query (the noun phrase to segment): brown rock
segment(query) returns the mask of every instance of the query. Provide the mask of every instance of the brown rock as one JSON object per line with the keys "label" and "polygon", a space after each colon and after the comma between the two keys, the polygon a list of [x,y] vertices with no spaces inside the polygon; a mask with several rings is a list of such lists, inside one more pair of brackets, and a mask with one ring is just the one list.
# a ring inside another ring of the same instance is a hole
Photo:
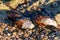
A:
{"label": "brown rock", "polygon": [[7,11],[6,14],[7,12],[8,19],[13,20],[16,18],[21,16],[21,15],[14,11]]}

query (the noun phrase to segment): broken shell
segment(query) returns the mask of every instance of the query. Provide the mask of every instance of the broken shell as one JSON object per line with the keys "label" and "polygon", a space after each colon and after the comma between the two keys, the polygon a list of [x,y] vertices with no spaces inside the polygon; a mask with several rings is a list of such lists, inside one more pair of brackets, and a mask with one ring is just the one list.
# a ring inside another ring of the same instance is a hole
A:
{"label": "broken shell", "polygon": [[55,20],[54,20],[50,18],[44,18],[46,19],[42,19],[42,22],[46,25],[52,25],[56,27],[57,29],[58,27],[58,26]]}
{"label": "broken shell", "polygon": [[58,26],[55,20],[53,20],[53,19],[46,16],[41,16],[39,15],[35,17],[34,21],[37,25],[45,27],[47,25],[52,25],[56,27],[57,29]]}
{"label": "broken shell", "polygon": [[26,28],[31,29],[35,27],[34,24],[29,20],[24,18],[22,19],[21,19],[15,22],[15,24],[16,24],[18,28],[26,29],[28,29]]}
{"label": "broken shell", "polygon": [[55,16],[55,20],[56,20],[58,25],[60,25],[60,14],[58,14]]}

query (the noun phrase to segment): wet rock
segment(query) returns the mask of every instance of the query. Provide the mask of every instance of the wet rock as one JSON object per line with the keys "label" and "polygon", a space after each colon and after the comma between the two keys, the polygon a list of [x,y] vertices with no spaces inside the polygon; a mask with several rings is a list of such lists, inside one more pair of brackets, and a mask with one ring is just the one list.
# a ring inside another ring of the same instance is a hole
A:
{"label": "wet rock", "polygon": [[15,23],[17,26],[18,27],[24,29],[31,29],[35,27],[33,23],[27,19],[23,18],[24,19],[21,19],[15,22]]}
{"label": "wet rock", "polygon": [[7,11],[6,14],[7,12],[8,19],[13,20],[14,20],[19,17],[21,17],[21,15],[14,11]]}

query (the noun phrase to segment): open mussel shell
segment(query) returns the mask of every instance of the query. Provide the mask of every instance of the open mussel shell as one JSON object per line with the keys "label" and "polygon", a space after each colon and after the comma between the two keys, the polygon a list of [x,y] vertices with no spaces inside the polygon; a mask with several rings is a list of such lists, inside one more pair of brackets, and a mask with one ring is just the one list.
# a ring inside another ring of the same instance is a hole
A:
{"label": "open mussel shell", "polygon": [[31,29],[35,27],[33,23],[27,18],[23,18],[18,20],[14,23],[16,24],[18,28],[27,29]]}

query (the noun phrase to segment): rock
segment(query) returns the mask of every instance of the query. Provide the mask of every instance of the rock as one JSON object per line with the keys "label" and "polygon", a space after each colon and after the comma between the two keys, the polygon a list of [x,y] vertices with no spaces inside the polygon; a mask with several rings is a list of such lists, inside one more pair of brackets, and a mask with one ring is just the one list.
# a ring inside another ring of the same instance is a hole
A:
{"label": "rock", "polygon": [[58,0],[49,0],[46,4],[46,5],[56,1]]}
{"label": "rock", "polygon": [[21,19],[17,21],[14,23],[18,26],[17,27],[24,29],[31,29],[35,27],[33,23],[27,19]]}
{"label": "rock", "polygon": [[5,27],[8,25],[4,23],[1,23],[0,28],[0,32],[3,32]]}
{"label": "rock", "polygon": [[35,11],[39,6],[39,1],[36,2],[31,5],[32,6],[27,7],[28,12],[29,11],[33,8]]}
{"label": "rock", "polygon": [[21,15],[14,11],[7,11],[6,14],[7,12],[8,19],[12,20],[16,20],[14,19],[21,17]]}
{"label": "rock", "polygon": [[24,13],[25,11],[26,10],[22,8],[21,7],[20,12]]}
{"label": "rock", "polygon": [[60,25],[60,14],[58,14],[55,16],[55,20],[56,20],[58,25]]}
{"label": "rock", "polygon": [[46,0],[39,0],[39,1],[41,4],[42,6],[44,4]]}
{"label": "rock", "polygon": [[10,8],[4,4],[5,3],[0,2],[0,10],[10,10]]}
{"label": "rock", "polygon": [[8,5],[12,8],[14,9],[20,4],[22,4],[26,1],[24,0],[13,0],[11,1],[10,1]]}

